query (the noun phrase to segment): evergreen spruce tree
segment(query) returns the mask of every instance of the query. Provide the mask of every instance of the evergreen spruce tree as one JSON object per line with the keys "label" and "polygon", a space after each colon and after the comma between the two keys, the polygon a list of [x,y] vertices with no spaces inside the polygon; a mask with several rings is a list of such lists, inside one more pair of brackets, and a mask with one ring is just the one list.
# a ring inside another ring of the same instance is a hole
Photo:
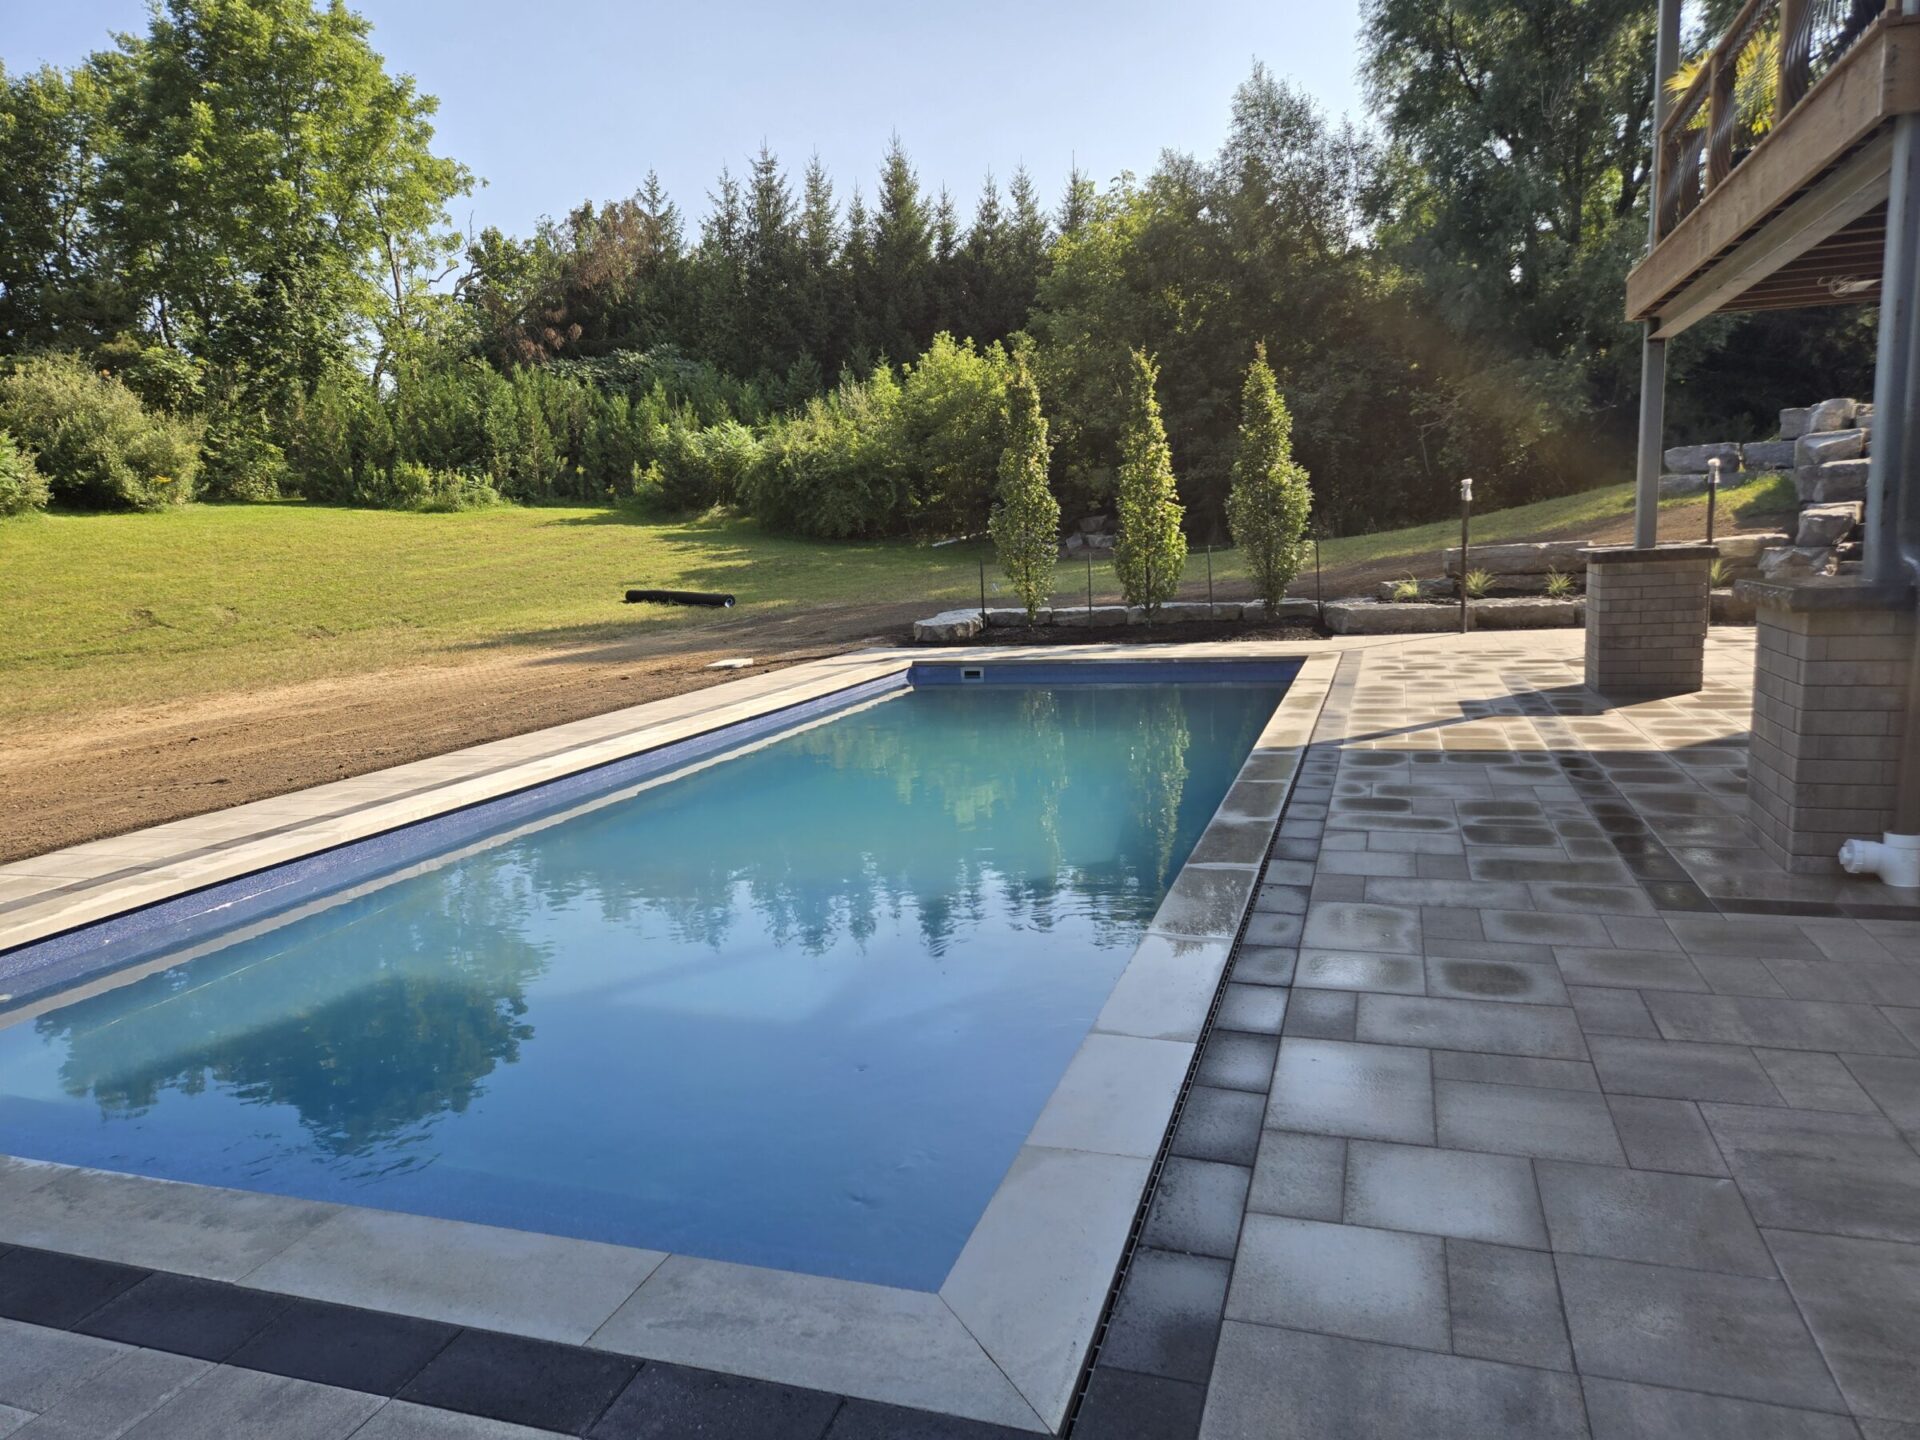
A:
{"label": "evergreen spruce tree", "polygon": [[1031,625],[1051,592],[1057,555],[1060,507],[1048,484],[1050,448],[1046,421],[1041,410],[1038,393],[1024,347],[1015,349],[1007,387],[1007,442],[998,465],[998,504],[988,522],[999,563],[1025,608]]}
{"label": "evergreen spruce tree", "polygon": [[1118,526],[1114,553],[1115,567],[1127,604],[1144,606],[1150,615],[1176,594],[1187,552],[1170,453],[1156,396],[1157,366],[1145,352],[1135,349],[1131,352],[1121,436],[1117,492]]}
{"label": "evergreen spruce tree", "polygon": [[1246,373],[1242,399],[1242,412],[1227,509],[1233,542],[1244,552],[1259,595],[1267,602],[1270,616],[1276,616],[1287,588],[1300,569],[1302,540],[1313,501],[1306,471],[1291,458],[1291,418],[1266,359],[1265,345],[1261,342]]}

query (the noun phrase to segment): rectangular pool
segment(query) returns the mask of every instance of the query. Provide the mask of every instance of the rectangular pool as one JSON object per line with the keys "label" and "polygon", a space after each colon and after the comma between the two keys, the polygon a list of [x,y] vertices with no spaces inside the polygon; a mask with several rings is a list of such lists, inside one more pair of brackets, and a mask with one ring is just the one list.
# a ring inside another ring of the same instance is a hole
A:
{"label": "rectangular pool", "polygon": [[920,1290],[938,1289],[1287,685],[1287,665],[1159,665],[993,666],[982,684],[956,667],[917,666],[915,681],[763,734],[654,755],[641,778],[621,765],[466,815],[424,856],[370,840],[330,856],[324,885],[286,886],[277,909],[210,911],[184,936],[177,925],[115,942],[126,983],[0,1018],[0,1151],[35,1159],[464,1220]]}

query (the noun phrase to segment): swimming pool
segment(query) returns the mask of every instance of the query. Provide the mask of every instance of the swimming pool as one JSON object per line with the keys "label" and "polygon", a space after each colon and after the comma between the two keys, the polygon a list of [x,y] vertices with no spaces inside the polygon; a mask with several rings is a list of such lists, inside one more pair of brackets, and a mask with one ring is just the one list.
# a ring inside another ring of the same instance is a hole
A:
{"label": "swimming pool", "polygon": [[129,981],[0,1027],[0,1150],[38,1159],[485,1223],[920,1290],[938,1289],[1283,692],[1288,666],[1026,666],[987,667],[975,683],[960,667],[916,666],[912,682],[838,697],[839,713],[776,716],[771,733],[727,733],[451,818],[423,836],[351,847],[300,879],[221,913],[219,937],[159,926],[160,954],[137,954],[143,936],[112,940]]}

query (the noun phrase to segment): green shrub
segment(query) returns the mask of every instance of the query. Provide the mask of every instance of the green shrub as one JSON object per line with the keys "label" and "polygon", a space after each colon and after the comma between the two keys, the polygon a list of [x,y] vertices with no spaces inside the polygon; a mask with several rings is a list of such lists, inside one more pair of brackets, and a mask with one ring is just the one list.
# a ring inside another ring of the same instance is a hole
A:
{"label": "green shrub", "polygon": [[664,428],[649,479],[649,500],[672,511],[703,511],[714,506],[738,504],[751,486],[751,478],[762,459],[761,443],[750,428],[731,419],[703,429],[693,423],[690,416],[682,415]]}
{"label": "green shrub", "polygon": [[1491,590],[1494,580],[1493,573],[1484,569],[1474,569],[1466,572],[1464,579],[1465,592],[1469,598],[1482,598]]}
{"label": "green shrub", "polygon": [[1265,344],[1258,344],[1244,381],[1239,439],[1231,470],[1232,484],[1226,505],[1233,538],[1245,555],[1258,593],[1273,613],[1278,613],[1287,589],[1300,569],[1303,538],[1313,501],[1306,470],[1292,459],[1292,420],[1266,359]]}
{"label": "green shrub", "polygon": [[196,429],[185,421],[151,411],[119,380],[96,371],[77,354],[38,355],[18,362],[0,381],[0,426],[37,453],[38,467],[47,477],[53,500],[84,509],[155,509],[189,499],[200,461]]}
{"label": "green shrub", "polygon": [[1420,581],[1411,575],[1392,582],[1391,593],[1394,602],[1410,602],[1419,600],[1421,596]]}
{"label": "green shrub", "polygon": [[265,501],[279,498],[288,475],[287,461],[281,447],[268,438],[261,418],[222,416],[209,425],[203,445],[199,494],[203,499],[231,501]]}
{"label": "green shrub", "polygon": [[389,475],[375,482],[366,498],[383,508],[429,513],[449,513],[487,508],[502,503],[501,496],[484,478],[458,471],[433,469],[413,461],[397,462]]}
{"label": "green shrub", "polygon": [[1575,581],[1573,576],[1551,569],[1545,577],[1545,594],[1551,598],[1566,598],[1572,595],[1575,588]]}
{"label": "green shrub", "polygon": [[750,512],[773,529],[819,538],[867,537],[900,533],[905,527],[909,475],[898,423],[902,389],[890,369],[881,365],[865,380],[845,380],[832,394],[812,400],[802,411],[773,425],[765,441],[763,462],[755,468],[744,497]]}
{"label": "green shrub", "polygon": [[48,500],[48,484],[36,466],[33,454],[22,448],[5,431],[0,431],[0,518],[45,508]]}

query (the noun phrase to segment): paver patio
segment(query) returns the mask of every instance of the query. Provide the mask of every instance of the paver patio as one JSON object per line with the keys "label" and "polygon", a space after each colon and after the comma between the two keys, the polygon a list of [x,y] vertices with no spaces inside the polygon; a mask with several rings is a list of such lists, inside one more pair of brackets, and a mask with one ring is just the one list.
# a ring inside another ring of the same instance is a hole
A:
{"label": "paver patio", "polygon": [[1344,657],[1249,930],[1209,1043],[1222,1057],[1191,1094],[1080,1411],[1078,1436],[1336,1437],[1920,1437],[1920,909],[1874,882],[1783,875],[1743,834],[1745,737],[1751,700],[1752,632],[1713,633],[1705,690],[1689,697],[1616,707],[1581,687],[1579,635],[1477,635],[1352,647]]}
{"label": "paver patio", "polygon": [[[1920,1420],[1920,907],[1874,882],[1783,875],[1742,834],[1752,632],[1713,634],[1703,692],[1619,708],[1580,687],[1581,636],[1562,632],[1335,642],[1342,659],[1089,1376],[1072,1433],[1090,1440],[1256,1437],[1797,1437],[1917,1440]],[[410,1380],[397,1400],[0,1321],[0,1435],[521,1436],[539,1433],[461,1414],[461,1388]],[[696,1373],[649,1365],[571,1431],[599,1435],[990,1437],[1010,1432],[766,1386],[702,1387]]]}

